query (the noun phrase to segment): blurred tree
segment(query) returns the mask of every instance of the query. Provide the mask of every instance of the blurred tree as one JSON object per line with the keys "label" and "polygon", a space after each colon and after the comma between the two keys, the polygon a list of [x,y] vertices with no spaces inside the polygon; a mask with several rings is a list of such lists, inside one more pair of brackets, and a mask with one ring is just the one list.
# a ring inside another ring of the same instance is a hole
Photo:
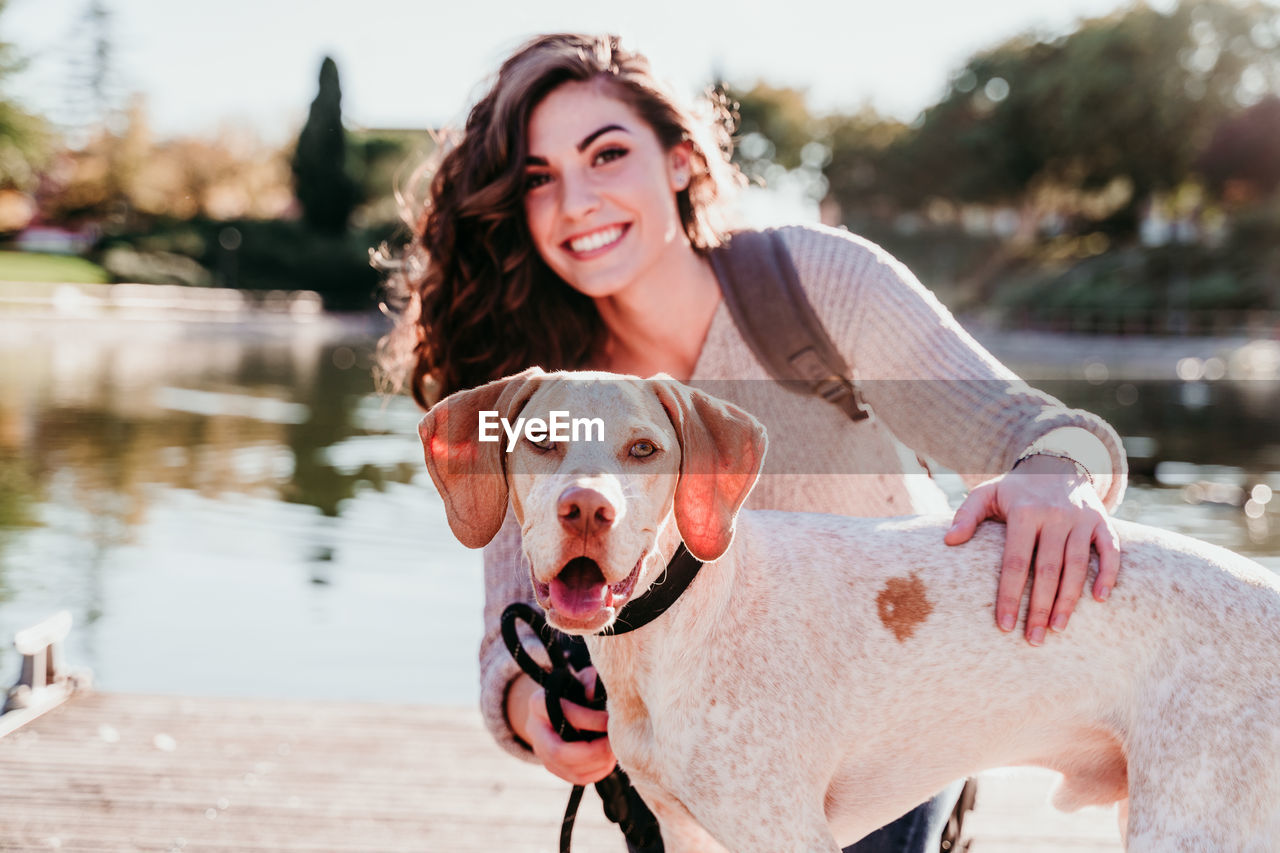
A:
{"label": "blurred tree", "polygon": [[[0,189],[32,190],[36,186],[38,169],[48,158],[51,142],[47,127],[43,120],[28,113],[12,101],[0,95]],[[5,81],[24,67],[26,61],[19,57],[13,44],[0,41],[0,92]],[[0,0],[0,16],[3,12],[9,0]]]}
{"label": "blurred tree", "polygon": [[1084,22],[1074,33],[1050,42],[1023,35],[971,59],[953,79],[944,100],[927,110],[919,130],[900,152],[932,179],[935,194],[987,204],[1016,202],[1027,189],[1048,186],[1086,192],[1112,189],[1110,225],[1117,234],[1133,235],[1139,208],[1153,193],[1173,189],[1187,179],[1211,132],[1226,116],[1259,98],[1280,79],[1280,57],[1275,46],[1280,9],[1255,2],[1235,3],[1224,0],[1184,1],[1166,15],[1140,3],[1114,15]]}
{"label": "blurred tree", "polygon": [[772,86],[763,82],[757,82],[750,89],[744,90],[725,85],[720,87],[731,103],[735,103],[738,117],[736,133],[740,140],[735,152],[744,168],[761,164],[776,163],[787,170],[801,166],[801,153],[804,146],[816,137],[818,130],[816,121],[808,109],[806,91],[799,89]]}
{"label": "blurred tree", "polygon": [[426,129],[370,128],[354,130],[349,134],[348,141],[352,171],[357,182],[359,195],[364,201],[353,214],[353,226],[360,227],[401,223],[406,207],[401,196],[406,193],[408,199],[418,199],[425,188],[421,184],[430,177],[416,168],[423,166],[436,144],[436,134]]}
{"label": "blurred tree", "polygon": [[808,109],[806,91],[758,82],[749,89],[738,89],[723,83],[716,84],[717,95],[733,106],[736,117],[734,161],[750,182],[789,194],[794,193],[815,203],[822,201],[827,194],[827,182],[822,172],[830,157],[830,150],[822,139],[822,124]]}
{"label": "blurred tree", "polygon": [[914,199],[921,194],[909,189],[920,177],[916,172],[904,168],[904,159],[895,155],[895,147],[910,131],[904,123],[881,116],[872,108],[866,107],[856,113],[831,115],[823,121],[822,137],[830,151],[830,160],[824,169],[831,199],[838,203],[844,219],[857,218],[868,215],[887,219],[901,207],[904,196]]}
{"label": "blurred tree", "polygon": [[1280,186],[1280,97],[1272,95],[1223,122],[1216,130],[1208,146],[1196,161],[1196,165],[1213,191],[1229,202],[1247,202],[1270,197]]}
{"label": "blurred tree", "polygon": [[346,231],[351,213],[358,201],[358,189],[346,170],[347,149],[346,137],[341,118],[341,95],[337,66],[332,58],[324,57],[319,76],[319,91],[311,106],[308,119],[299,137],[292,163],[296,194],[308,226],[321,233],[340,234]]}
{"label": "blurred tree", "polygon": [[[183,220],[195,217],[226,219],[242,217],[274,218],[286,215],[294,202],[287,152],[261,142],[251,131],[225,127],[209,138],[180,138],[156,141],[152,138],[144,102],[135,98],[127,113],[127,124],[119,138],[102,128],[81,147],[60,152],[44,172],[37,196],[42,212],[52,220],[71,223],[80,218],[102,220],[113,208],[109,173],[115,167],[124,199],[138,221],[161,217]],[[144,221],[131,224],[144,228]]]}

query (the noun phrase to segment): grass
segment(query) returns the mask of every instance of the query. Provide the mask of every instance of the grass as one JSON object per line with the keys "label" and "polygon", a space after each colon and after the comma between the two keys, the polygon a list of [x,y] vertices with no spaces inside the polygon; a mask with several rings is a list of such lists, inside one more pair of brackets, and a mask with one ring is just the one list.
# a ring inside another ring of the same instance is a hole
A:
{"label": "grass", "polygon": [[82,258],[71,256],[5,251],[0,251],[0,281],[87,283],[105,283],[110,281],[110,276],[102,267]]}

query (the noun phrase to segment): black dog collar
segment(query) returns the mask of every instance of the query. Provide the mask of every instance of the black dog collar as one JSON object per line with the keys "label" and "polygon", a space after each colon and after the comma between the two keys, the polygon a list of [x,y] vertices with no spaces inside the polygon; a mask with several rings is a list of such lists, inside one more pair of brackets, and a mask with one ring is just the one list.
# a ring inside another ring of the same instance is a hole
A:
{"label": "black dog collar", "polygon": [[672,606],[695,578],[703,563],[691,554],[682,542],[665,569],[655,580],[644,594],[623,606],[612,625],[600,632],[597,636],[609,636],[627,633],[648,624],[658,618]]}

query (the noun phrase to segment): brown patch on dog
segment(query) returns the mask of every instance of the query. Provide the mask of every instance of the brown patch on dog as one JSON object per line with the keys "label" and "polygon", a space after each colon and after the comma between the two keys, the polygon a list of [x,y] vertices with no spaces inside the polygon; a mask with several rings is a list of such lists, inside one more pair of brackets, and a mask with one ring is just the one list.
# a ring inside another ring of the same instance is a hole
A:
{"label": "brown patch on dog", "polygon": [[884,588],[877,594],[876,603],[879,617],[881,621],[894,635],[899,642],[903,642],[914,634],[917,627],[926,620],[933,610],[933,606],[926,596],[926,586],[913,572],[908,578],[892,578],[886,581]]}

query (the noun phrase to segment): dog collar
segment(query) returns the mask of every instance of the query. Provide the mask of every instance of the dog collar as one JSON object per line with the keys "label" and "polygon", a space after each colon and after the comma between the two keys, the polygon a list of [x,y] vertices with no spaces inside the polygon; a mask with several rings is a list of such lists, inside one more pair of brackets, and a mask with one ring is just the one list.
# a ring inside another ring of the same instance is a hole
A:
{"label": "dog collar", "polygon": [[664,570],[641,596],[629,602],[621,608],[613,624],[597,635],[608,636],[628,633],[652,622],[668,610],[688,587],[704,563],[691,554],[682,542]]}

